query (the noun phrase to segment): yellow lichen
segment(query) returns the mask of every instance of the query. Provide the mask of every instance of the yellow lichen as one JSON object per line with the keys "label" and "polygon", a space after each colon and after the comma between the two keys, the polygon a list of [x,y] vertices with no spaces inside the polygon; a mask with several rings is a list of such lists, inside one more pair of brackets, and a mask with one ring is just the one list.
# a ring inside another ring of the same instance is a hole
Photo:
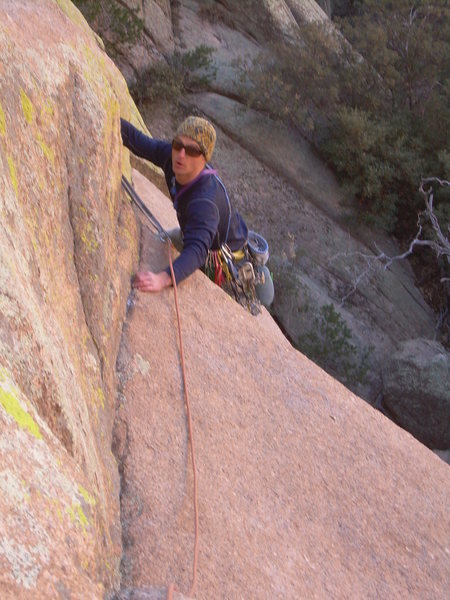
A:
{"label": "yellow lichen", "polygon": [[17,174],[14,162],[12,157],[11,156],[7,156],[7,160],[10,172],[11,179],[14,190],[15,190],[16,196],[18,196],[18,185]]}
{"label": "yellow lichen", "polygon": [[48,101],[46,103],[45,101],[43,108],[44,112],[50,116],[54,116],[54,108],[53,104]]}
{"label": "yellow lichen", "polygon": [[98,403],[99,404],[100,404],[103,409],[104,407],[105,397],[103,391],[99,386],[96,390],[96,395]]}
{"label": "yellow lichen", "polygon": [[92,506],[95,506],[96,502],[95,498],[82,486],[79,483],[78,488],[79,492],[86,502]]}
{"label": "yellow lichen", "polygon": [[53,164],[54,164],[55,155],[54,150],[49,147],[43,140],[41,135],[39,133],[37,136],[37,140],[47,160]]}
{"label": "yellow lichen", "polygon": [[76,504],[76,508],[78,519],[81,525],[84,530],[88,527],[89,523],[88,519],[84,513],[82,508],[80,504]]}
{"label": "yellow lichen", "polygon": [[0,103],[0,136],[5,136],[6,134],[6,120],[4,112],[2,107]]}
{"label": "yellow lichen", "polygon": [[88,252],[94,252],[99,247],[99,243],[93,230],[94,228],[92,223],[88,222],[85,226],[83,230],[80,234],[80,237],[84,244]]}
{"label": "yellow lichen", "polygon": [[80,525],[84,531],[85,531],[89,524],[89,522],[80,504],[78,503],[73,503],[72,506],[66,508],[66,512],[68,513],[69,517],[72,522]]}
{"label": "yellow lichen", "polygon": [[26,94],[23,89],[20,89],[20,94],[21,98],[22,108],[26,121],[30,124],[32,123],[33,117],[34,108],[32,103],[28,96]]}
{"label": "yellow lichen", "polygon": [[69,0],[56,0],[56,2],[61,9],[71,21],[75,24],[80,26],[88,33],[95,38],[97,37],[89,26],[84,17],[79,9],[75,7],[73,3]]}
{"label": "yellow lichen", "polygon": [[0,388],[0,402],[7,414],[8,414],[14,419],[21,429],[25,429],[35,437],[41,439],[42,435],[37,424],[29,413],[23,409],[19,401],[16,396],[16,394],[12,389],[8,391],[3,386],[4,382],[2,380]]}

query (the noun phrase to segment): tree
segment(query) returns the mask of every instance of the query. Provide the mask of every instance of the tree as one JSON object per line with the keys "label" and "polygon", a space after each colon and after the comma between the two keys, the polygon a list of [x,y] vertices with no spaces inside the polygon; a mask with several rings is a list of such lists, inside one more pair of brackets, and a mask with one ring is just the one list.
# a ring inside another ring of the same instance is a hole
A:
{"label": "tree", "polygon": [[[432,270],[432,275],[435,279],[432,285],[440,288],[438,306],[434,307],[438,315],[436,326],[436,330],[442,333],[442,341],[447,347],[450,342],[450,213],[450,182],[436,177],[422,179],[419,189],[424,206],[417,216],[417,228],[415,236],[409,243],[408,249],[400,255],[390,256],[383,251],[377,248],[377,253],[369,254],[355,253],[366,261],[367,267],[356,276],[350,288],[341,299],[341,306],[355,293],[363,280],[368,277],[373,270],[381,265],[384,270],[388,269],[394,261],[403,260],[410,257],[419,249],[430,250],[434,263]],[[443,192],[443,202],[444,210],[437,209],[434,204],[436,192]],[[333,258],[337,259],[339,255]]]}
{"label": "tree", "polygon": [[143,20],[139,16],[139,9],[130,7],[122,0],[73,0],[74,4],[78,7],[94,30],[102,37],[107,51],[113,57],[120,52],[118,48],[120,44],[126,43],[133,44],[138,40],[142,33],[144,26]]}

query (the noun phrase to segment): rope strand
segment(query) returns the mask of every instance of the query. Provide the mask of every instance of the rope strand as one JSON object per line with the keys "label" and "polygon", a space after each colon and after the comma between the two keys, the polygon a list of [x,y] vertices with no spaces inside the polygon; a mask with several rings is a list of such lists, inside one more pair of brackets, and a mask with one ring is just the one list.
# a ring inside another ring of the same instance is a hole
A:
{"label": "rope strand", "polygon": [[[198,555],[199,535],[198,493],[197,471],[196,464],[192,419],[187,384],[182,334],[180,314],[176,281],[173,269],[170,238],[167,243],[168,246],[169,263],[174,292],[174,296],[177,318],[180,355],[184,388],[185,403],[188,426],[189,439],[190,443],[193,474],[194,515],[194,549],[192,585],[188,596],[193,597],[197,582]],[[167,596],[167,600],[172,600],[175,587],[173,583],[168,586]]]}

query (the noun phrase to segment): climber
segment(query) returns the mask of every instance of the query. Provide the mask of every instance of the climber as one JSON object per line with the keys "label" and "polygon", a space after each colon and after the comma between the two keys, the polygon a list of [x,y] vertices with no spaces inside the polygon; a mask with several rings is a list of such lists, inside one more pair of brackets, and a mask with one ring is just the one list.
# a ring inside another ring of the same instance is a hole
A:
{"label": "climber", "polygon": [[[215,145],[216,131],[210,122],[202,118],[191,116],[181,123],[171,143],[148,137],[125,120],[121,118],[121,132],[124,145],[136,155],[146,159],[163,169],[167,185],[177,216],[180,227],[178,231],[172,230],[171,237],[181,253],[172,265],[177,285],[199,268],[203,267],[212,254],[225,247],[233,254],[243,250],[247,243],[248,229],[243,219],[232,206],[225,188],[215,171],[209,164]],[[157,273],[148,271],[136,273],[132,286],[142,292],[158,292],[172,284],[169,268]],[[273,299],[273,285],[270,279],[268,294],[262,294],[261,302],[269,306]]]}

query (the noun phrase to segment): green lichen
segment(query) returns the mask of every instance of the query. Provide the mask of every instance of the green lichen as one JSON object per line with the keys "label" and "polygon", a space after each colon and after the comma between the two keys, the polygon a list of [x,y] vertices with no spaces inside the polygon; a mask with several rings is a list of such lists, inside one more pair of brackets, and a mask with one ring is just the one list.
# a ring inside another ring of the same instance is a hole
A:
{"label": "green lichen", "polygon": [[0,390],[0,403],[8,414],[14,419],[21,429],[27,429],[32,435],[38,439],[42,439],[42,435],[37,424],[29,413],[24,410],[20,404],[14,392],[5,390],[1,385]]}
{"label": "green lichen", "polygon": [[15,190],[16,196],[18,196],[18,182],[16,168],[12,157],[11,156],[7,156],[7,160],[10,172],[11,179],[14,190]]}
{"label": "green lichen", "polygon": [[21,98],[22,108],[26,121],[30,124],[32,123],[33,117],[34,108],[32,103],[28,96],[26,94],[23,89],[20,89],[20,94]]}
{"label": "green lichen", "polygon": [[0,103],[0,136],[5,136],[6,134],[6,121],[5,114],[1,105]]}

